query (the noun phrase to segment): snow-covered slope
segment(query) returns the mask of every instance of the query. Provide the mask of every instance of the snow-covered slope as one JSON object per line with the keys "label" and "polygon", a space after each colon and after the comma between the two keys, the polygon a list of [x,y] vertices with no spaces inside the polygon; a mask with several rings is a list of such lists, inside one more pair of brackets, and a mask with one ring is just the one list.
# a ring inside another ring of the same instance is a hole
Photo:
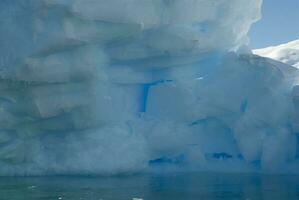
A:
{"label": "snow-covered slope", "polygon": [[292,65],[298,68],[299,68],[299,39],[287,43],[276,46],[266,47],[268,48],[257,49],[253,51],[255,55],[256,54],[264,57],[268,57],[273,59],[278,60],[287,64]]}

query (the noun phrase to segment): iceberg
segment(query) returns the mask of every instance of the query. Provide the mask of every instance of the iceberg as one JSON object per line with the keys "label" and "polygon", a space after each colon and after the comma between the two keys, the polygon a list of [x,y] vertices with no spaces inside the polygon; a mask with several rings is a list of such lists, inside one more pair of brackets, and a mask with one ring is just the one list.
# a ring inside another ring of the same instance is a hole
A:
{"label": "iceberg", "polygon": [[0,32],[0,175],[20,175],[93,174],[105,175],[163,170],[236,171],[275,173],[298,173],[299,159],[299,70],[289,65],[254,55],[247,46],[249,42],[247,35],[251,25],[259,19],[263,0],[79,0],[2,0],[0,4],[1,25]]}

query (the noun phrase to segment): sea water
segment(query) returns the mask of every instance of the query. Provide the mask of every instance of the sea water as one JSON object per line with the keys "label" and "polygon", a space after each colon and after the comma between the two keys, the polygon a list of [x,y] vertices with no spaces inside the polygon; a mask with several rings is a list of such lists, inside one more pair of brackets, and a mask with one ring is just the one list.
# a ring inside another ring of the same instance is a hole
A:
{"label": "sea water", "polygon": [[127,175],[110,177],[94,177],[90,176],[82,177],[69,177],[65,176],[55,177],[0,177],[0,200],[33,200],[37,199],[48,200],[125,200],[182,200],[214,200],[218,199],[239,200],[256,200],[260,199],[279,200],[294,200],[299,199],[299,176],[283,175],[240,174],[214,173],[199,173],[195,172],[185,173],[177,173],[159,174]]}

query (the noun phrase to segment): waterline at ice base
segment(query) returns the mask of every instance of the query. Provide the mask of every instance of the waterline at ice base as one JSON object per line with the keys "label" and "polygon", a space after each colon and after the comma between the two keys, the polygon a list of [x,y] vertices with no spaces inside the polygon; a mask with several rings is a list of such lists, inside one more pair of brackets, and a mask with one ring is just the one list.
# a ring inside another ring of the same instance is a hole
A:
{"label": "waterline at ice base", "polygon": [[261,18],[262,0],[22,0],[1,0],[0,5],[0,91],[0,175],[87,175],[91,174],[108,175],[162,171],[215,171],[228,172],[299,173],[299,70],[292,66],[273,60],[253,55],[248,47],[249,41],[247,34],[252,24]]}

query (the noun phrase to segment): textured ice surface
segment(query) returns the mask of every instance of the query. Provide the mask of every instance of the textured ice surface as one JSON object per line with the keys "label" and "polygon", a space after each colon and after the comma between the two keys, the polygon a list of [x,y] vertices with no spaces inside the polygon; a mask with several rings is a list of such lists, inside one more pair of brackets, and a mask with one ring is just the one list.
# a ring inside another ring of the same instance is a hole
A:
{"label": "textured ice surface", "polygon": [[296,84],[299,74],[296,68],[251,54],[247,47],[247,33],[251,24],[259,19],[262,0],[22,0],[1,0],[0,5],[0,70],[0,175],[45,174],[115,174],[160,169],[240,171],[253,171],[297,173],[299,164],[298,140],[299,124],[299,88]]}

